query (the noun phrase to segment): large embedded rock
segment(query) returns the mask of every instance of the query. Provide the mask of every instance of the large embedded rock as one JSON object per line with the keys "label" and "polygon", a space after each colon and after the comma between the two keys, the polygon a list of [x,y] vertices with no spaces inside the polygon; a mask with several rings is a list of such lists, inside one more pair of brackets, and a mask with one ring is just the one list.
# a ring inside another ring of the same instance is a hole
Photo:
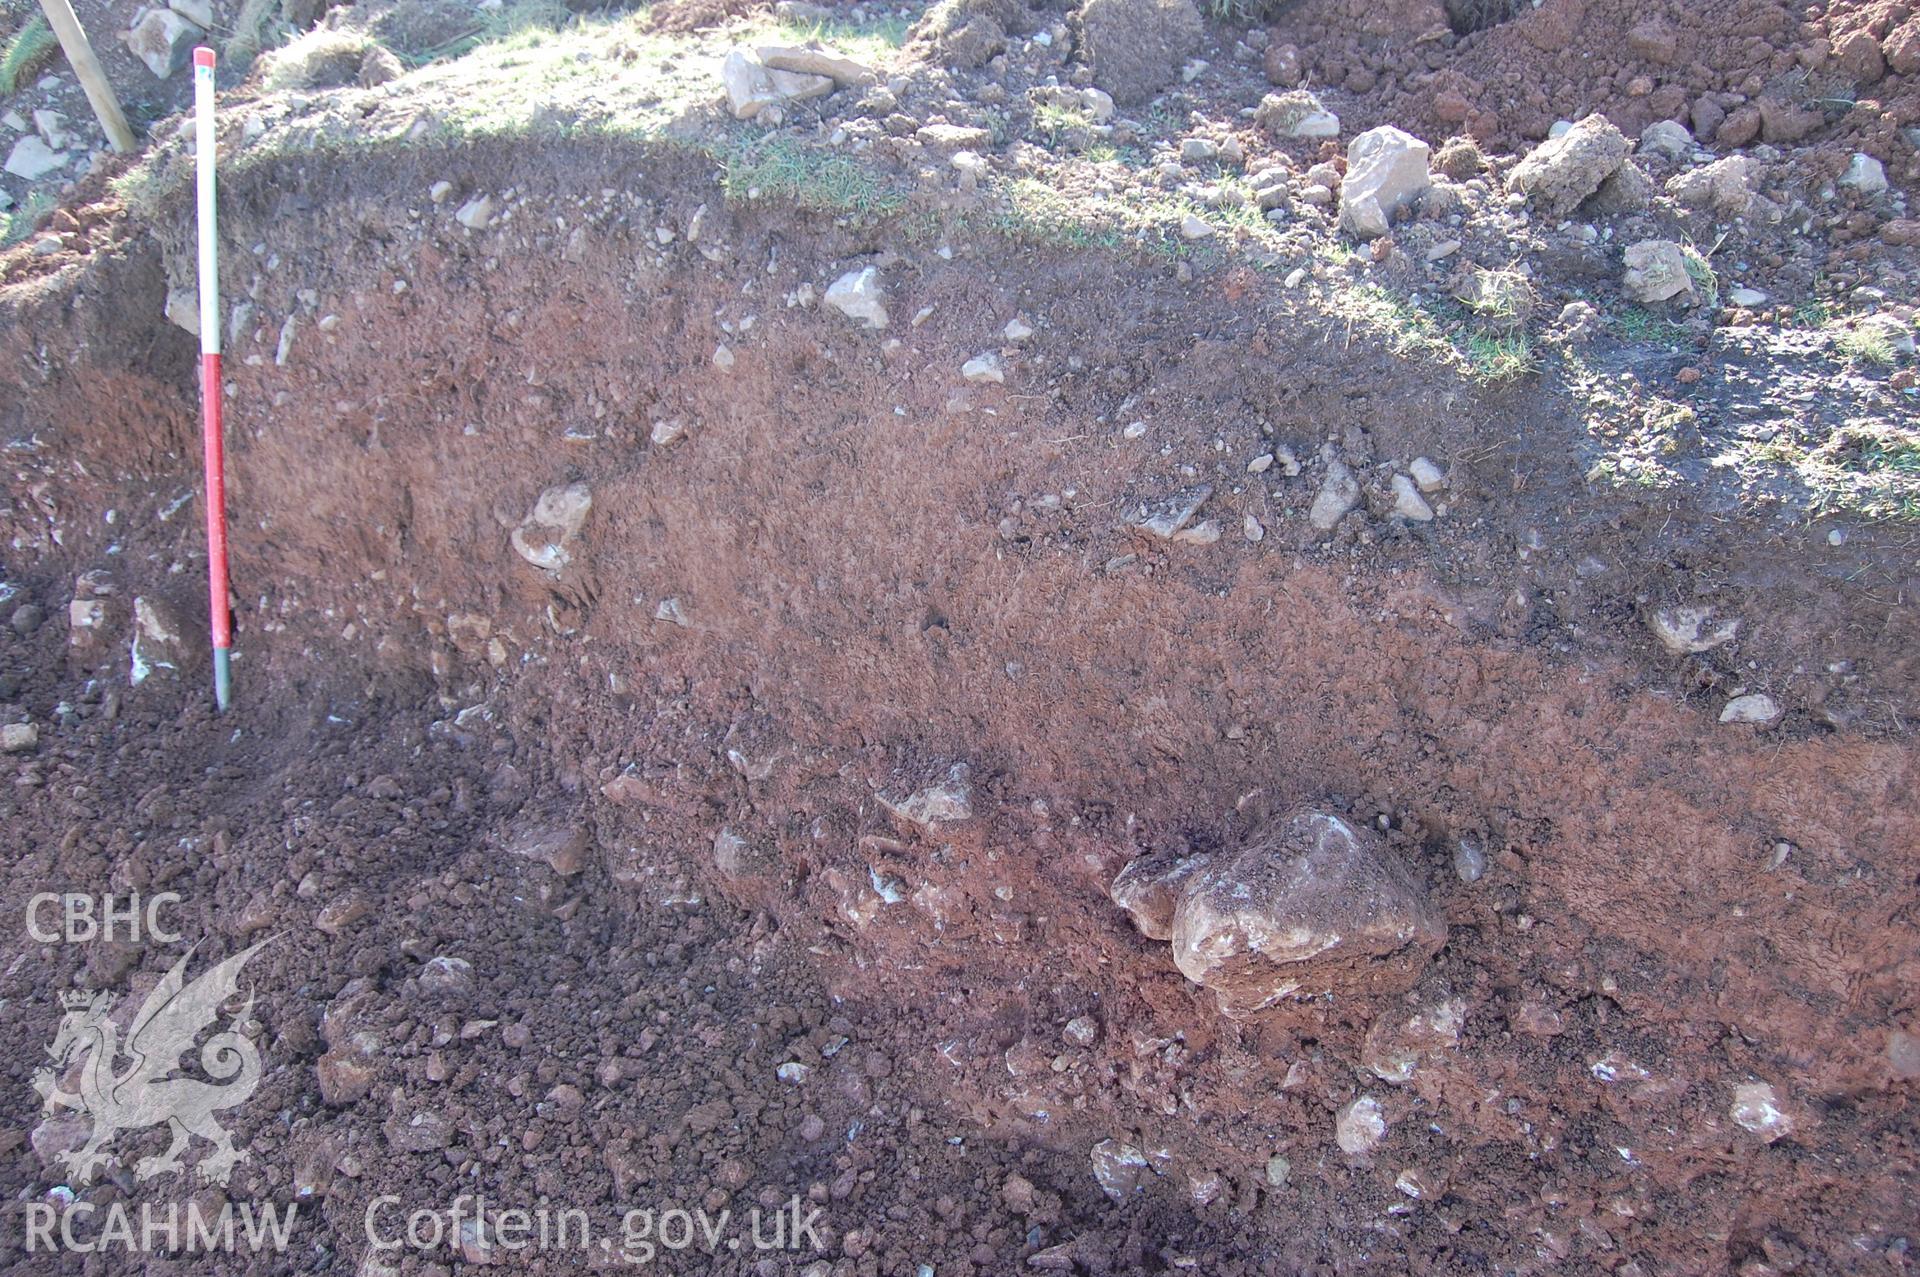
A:
{"label": "large embedded rock", "polygon": [[780,108],[790,103],[804,101],[830,94],[836,86],[835,80],[825,75],[787,71],[768,66],[755,50],[743,46],[732,49],[723,60],[721,74],[730,109],[737,120],[754,119],[770,108]]}
{"label": "large embedded rock", "polygon": [[127,33],[126,42],[130,51],[143,62],[157,78],[166,79],[185,65],[194,46],[205,35],[201,28],[170,8],[161,7],[148,10]]}
{"label": "large embedded rock", "polygon": [[575,543],[592,506],[591,490],[586,483],[575,483],[549,488],[541,494],[528,516],[509,536],[513,549],[529,564],[554,576],[560,576],[573,561]]}
{"label": "large embedded rock", "polygon": [[763,65],[772,70],[804,75],[825,76],[841,87],[871,82],[877,78],[872,68],[856,61],[815,45],[799,46],[763,45],[754,50]]}
{"label": "large embedded rock", "polygon": [[1508,174],[1508,190],[1526,195],[1531,203],[1549,218],[1566,218],[1582,203],[1595,194],[1627,158],[1632,148],[1628,139],[1603,116],[1596,114],[1583,118],[1564,133],[1537,146]]}
{"label": "large embedded rock", "polygon": [[1092,1147],[1090,1157],[1094,1177],[1105,1194],[1114,1202],[1124,1202],[1140,1191],[1151,1174],[1149,1160],[1142,1150],[1130,1143],[1113,1139],[1103,1139]]}
{"label": "large embedded rock", "polygon": [[1630,159],[1621,164],[1602,184],[1599,190],[1583,207],[1583,213],[1606,217],[1624,216],[1644,211],[1651,205],[1656,189],[1652,179],[1634,160]]}
{"label": "large embedded rock", "polygon": [[1150,855],[1139,857],[1122,869],[1110,887],[1110,898],[1130,914],[1138,930],[1150,939],[1169,940],[1172,936],[1174,915],[1183,892],[1190,880],[1211,862],[1211,856],[1203,853],[1181,857]]}
{"label": "large embedded rock", "polygon": [[1360,485],[1349,467],[1342,461],[1335,459],[1330,462],[1322,486],[1309,509],[1309,520],[1314,528],[1321,531],[1330,531],[1359,503],[1361,495]]}
{"label": "large embedded rock", "polygon": [[886,329],[889,321],[877,267],[867,266],[844,273],[829,286],[822,299],[825,305],[870,330]]}
{"label": "large embedded rock", "polygon": [[527,859],[544,862],[557,874],[563,877],[575,876],[585,869],[591,859],[592,837],[588,828],[577,823],[524,828],[507,842],[507,849],[510,854]]}
{"label": "large embedded rock", "polygon": [[1668,195],[1685,207],[1729,218],[1746,216],[1756,202],[1753,184],[1759,168],[1757,161],[1745,156],[1728,156],[1709,164],[1683,172],[1668,181],[1665,188]]}
{"label": "large embedded rock", "polygon": [[5,164],[5,172],[28,181],[35,181],[57,171],[65,165],[67,157],[63,152],[56,151],[37,135],[28,135],[19,139],[12,148]]}
{"label": "large embedded rock", "polygon": [[1081,52],[1092,70],[1095,84],[1124,106],[1149,99],[1173,81],[1188,58],[1198,50],[1205,30],[1193,0],[1087,0],[1079,14]]}
{"label": "large embedded rock", "polygon": [[1645,304],[1675,301],[1687,304],[1698,299],[1684,250],[1678,243],[1665,240],[1645,240],[1629,246],[1624,253],[1624,272],[1621,284],[1622,293],[1628,300]]}
{"label": "large embedded rock", "polygon": [[931,833],[942,825],[967,821],[972,818],[970,768],[966,763],[954,763],[943,780],[919,789],[903,797],[895,798],[883,793],[878,796],[880,803],[897,816]]}
{"label": "large embedded rock", "polygon": [[1884,166],[1881,161],[1865,153],[1856,153],[1852,158],[1848,167],[1839,180],[1839,185],[1853,189],[1864,197],[1871,197],[1885,192],[1889,185]]}
{"label": "large embedded rock", "polygon": [[1395,212],[1411,204],[1432,185],[1429,165],[1430,149],[1426,143],[1392,126],[1380,126],[1356,136],[1348,151],[1347,170],[1340,191],[1340,218],[1343,231],[1364,241],[1386,235]]}
{"label": "large embedded rock", "polygon": [[1423,1058],[1456,1049],[1466,1013],[1465,999],[1451,998],[1408,1015],[1404,1007],[1382,1015],[1370,1028],[1364,1041],[1361,1058],[1362,1066],[1384,1081],[1400,1086],[1411,1082]]}
{"label": "large embedded rock", "polygon": [[174,285],[169,287],[165,298],[163,311],[165,318],[193,336],[198,337],[200,325],[198,291],[194,285]]}
{"label": "large embedded rock", "polygon": [[95,569],[83,573],[77,578],[72,598],[68,605],[68,650],[76,668],[101,668],[112,660],[116,635],[124,633],[123,627],[129,618],[128,609],[112,577],[103,570]]}
{"label": "large embedded rock", "polygon": [[211,31],[215,22],[215,15],[212,0],[167,0],[168,7],[203,29]]}
{"label": "large embedded rock", "polygon": [[1114,896],[1128,903],[1143,933],[1168,932],[1175,964],[1190,979],[1214,992],[1223,1013],[1244,1016],[1290,998],[1405,991],[1446,938],[1445,925],[1410,872],[1393,859],[1377,836],[1323,810],[1299,809],[1257,833],[1237,850],[1137,873],[1130,867],[1115,881]]}
{"label": "large embedded rock", "polygon": [[1686,159],[1694,150],[1695,142],[1691,133],[1685,125],[1673,120],[1658,120],[1642,131],[1638,147],[1639,154],[1659,157],[1670,163],[1678,163]]}
{"label": "large embedded rock", "polygon": [[157,596],[143,595],[133,599],[133,634],[129,654],[129,678],[131,685],[138,686],[154,674],[177,675],[197,654],[199,632],[186,620],[187,614],[168,600]]}
{"label": "large embedded rock", "polygon": [[1305,90],[1294,90],[1284,93],[1265,95],[1255,112],[1255,123],[1278,140],[1337,138],[1340,128],[1339,117],[1325,107],[1316,96]]}

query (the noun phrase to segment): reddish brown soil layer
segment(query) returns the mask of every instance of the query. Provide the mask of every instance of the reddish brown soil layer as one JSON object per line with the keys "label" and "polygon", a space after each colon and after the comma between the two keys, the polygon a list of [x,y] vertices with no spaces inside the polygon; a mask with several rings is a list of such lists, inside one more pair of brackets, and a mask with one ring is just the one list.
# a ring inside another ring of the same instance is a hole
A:
{"label": "reddish brown soil layer", "polygon": [[[149,323],[160,274],[150,247],[88,265],[76,295],[12,296],[0,414],[13,450],[9,577],[55,618],[28,638],[2,628],[10,703],[43,725],[39,752],[8,760],[8,916],[37,889],[178,890],[208,959],[279,933],[251,970],[268,1078],[234,1123],[251,1155],[230,1196],[284,1202],[315,1175],[330,1182],[286,1269],[353,1271],[366,1204],[383,1191],[435,1208],[477,1183],[498,1203],[583,1202],[608,1226],[626,1206],[819,1199],[834,1273],[1004,1273],[1066,1241],[1084,1272],[1352,1271],[1902,1272],[1915,1211],[1913,1081],[1895,1078],[1888,1045],[1916,1016],[1912,617],[1846,572],[1900,573],[1901,550],[1765,539],[1680,495],[1658,509],[1580,492],[1572,428],[1525,386],[1491,396],[1370,350],[1313,315],[1254,309],[1135,262],[1031,256],[960,238],[952,264],[918,247],[888,262],[900,347],[782,299],[870,246],[827,224],[728,214],[703,173],[662,157],[474,158],[493,187],[644,193],[561,256],[577,205],[535,200],[484,243],[399,223],[428,180],[411,161],[375,160],[353,195],[317,217],[297,167],[235,191],[234,237],[271,222],[286,262],[260,290],[266,344],[235,346],[231,426],[241,709],[216,724],[202,706],[203,667],[137,688],[73,666],[60,617],[80,571],[107,570],[121,593],[190,588],[201,569],[192,509],[158,518],[193,483],[190,340]],[[1449,917],[1449,944],[1404,1002],[1333,1001],[1230,1023],[1105,898],[1106,883],[1140,849],[1220,845],[1274,806],[1310,798],[1382,827]],[[28,1084],[68,986],[143,989],[179,952],[37,945],[20,937],[4,970],[9,1198],[40,1198],[59,1179],[26,1144],[39,1119]],[[1305,458],[1329,435],[1388,459],[1430,454],[1453,467],[1458,498],[1428,533],[1377,524],[1324,545],[1304,525],[1311,482],[1247,476],[1261,421]],[[594,490],[577,569],[556,586],[515,557],[506,535],[545,487],[579,480]],[[1736,646],[1682,663],[1657,655],[1638,610],[1701,593],[1749,619]],[[1204,479],[1230,535],[1214,547],[1143,545],[1122,526],[1137,503]],[[972,766],[975,817],[941,840],[901,826],[876,802],[958,762]],[[1459,1044],[1425,1054],[1404,1086],[1365,1069],[1396,1024],[1450,998],[1465,1003]],[[959,366],[1018,312],[1040,330],[1008,379],[950,412]],[[323,1103],[315,1063],[345,1025],[385,1042],[368,1095]],[[1111,1137],[1154,1155],[1138,1198],[1109,1203],[1090,1175],[1089,1147]],[[1771,1083],[1795,1131],[1768,1145],[1729,1119],[1734,1086]],[[507,850],[529,830],[587,829],[587,867],[568,877]],[[1389,1134],[1368,1158],[1334,1146],[1334,1110],[1362,1093],[1380,1100]],[[1774,688],[1790,716],[1766,734],[1712,721],[1736,682]],[[654,240],[705,202],[717,261]],[[452,1121],[446,1148],[398,1152],[395,1132],[422,1109]],[[304,289],[339,326],[300,325],[281,369],[273,337]],[[471,962],[474,988],[436,996],[420,976],[437,954]],[[1489,871],[1468,885],[1451,868],[1459,839],[1485,844]],[[650,446],[649,423],[676,416],[689,437]],[[1217,1171],[1227,1191],[1198,1207],[1189,1186]],[[727,1253],[670,1271],[751,1271]],[[78,1263],[18,1255],[19,1271],[80,1271]],[[712,851],[722,829],[745,841],[720,873]],[[152,1132],[120,1141],[125,1162],[161,1147]],[[1100,1026],[1091,1047],[1061,1037],[1083,1014]],[[688,625],[652,619],[673,597]]]}
{"label": "reddish brown soil layer", "polygon": [[1439,0],[1411,0],[1385,5],[1354,2],[1287,7],[1273,27],[1274,42],[1296,44],[1313,84],[1343,90],[1359,124],[1391,123],[1441,137],[1463,128],[1502,150],[1517,149],[1545,135],[1552,122],[1601,111],[1631,135],[1658,119],[1688,122],[1708,145],[1741,146],[1754,142],[1831,141],[1841,165],[1848,150],[1866,149],[1911,180],[1914,148],[1898,131],[1920,123],[1920,18],[1905,1],[1799,6],[1768,0],[1724,0],[1692,5],[1650,5],[1632,0],[1548,0],[1503,23],[1458,37],[1448,34],[1449,17]]}

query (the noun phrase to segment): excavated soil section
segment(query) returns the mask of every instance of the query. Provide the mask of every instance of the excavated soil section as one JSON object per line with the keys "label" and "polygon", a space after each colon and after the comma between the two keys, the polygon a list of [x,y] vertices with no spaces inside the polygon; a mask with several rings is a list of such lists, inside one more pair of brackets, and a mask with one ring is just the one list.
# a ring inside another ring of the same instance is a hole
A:
{"label": "excavated soil section", "polygon": [[[702,165],[669,154],[553,148],[543,155],[373,156],[348,193],[293,162],[233,190],[229,234],[276,247],[232,266],[231,295],[255,306],[229,349],[239,706],[219,721],[204,706],[205,655],[129,689],[123,647],[98,658],[70,648],[64,611],[82,572],[199,615],[191,339],[159,323],[160,249],[143,241],[11,294],[5,338],[11,584],[52,619],[0,630],[8,706],[41,726],[0,797],[9,917],[37,890],[171,891],[205,961],[275,936],[249,969],[266,1079],[230,1124],[249,1153],[226,1197],[304,1207],[285,1257],[44,1256],[4,1239],[13,1272],[385,1272],[361,1225],[382,1193],[434,1209],[477,1187],[499,1205],[578,1204],[612,1232],[627,1207],[819,1205],[820,1254],[660,1254],[666,1271],[990,1274],[1042,1265],[1088,1272],[1902,1272],[1914,1214],[1915,849],[1910,608],[1854,581],[1842,556],[1686,504],[1584,498],[1559,406],[1523,387],[1488,392],[1372,350],[1331,317],[1260,310],[1231,285],[1102,255],[1056,258],[988,240],[877,241],[825,218],[725,204]],[[1300,800],[1377,827],[1447,917],[1448,943],[1405,998],[1323,1000],[1231,1022],[1106,897],[1113,874],[1139,852],[1218,848]],[[12,930],[1,979],[8,1200],[41,1200],[61,1182],[30,1084],[70,987],[108,988],[135,1002],[184,947],[42,944]],[[1449,511],[1422,529],[1361,516],[1327,538],[1305,520],[1323,441],[1384,461],[1431,455],[1451,470]],[[586,483],[593,507],[558,579],[518,558],[509,537],[544,490]],[[1704,592],[1747,622],[1736,646],[1680,661],[1654,645],[1640,612]],[[789,297],[876,254],[894,323],[878,335]],[[1227,535],[1211,546],[1145,540],[1127,527],[1138,507],[1202,482]],[[881,804],[968,766],[973,818],[923,831]],[[425,200],[436,179],[518,193],[495,229],[467,235]],[[1037,328],[996,386],[958,376],[1016,314]],[[1147,1161],[1125,1201],[1103,1196],[1089,1153],[1103,1139],[1134,1145]],[[1381,1106],[1385,1138],[1360,1156],[1335,1144],[1335,1112],[1362,1096]],[[1715,721],[1727,693],[1770,686],[1788,711],[1770,731]],[[358,1095],[322,1095],[322,1079],[354,1033],[369,1046]],[[1771,1085],[1789,1132],[1734,1121],[1736,1087]],[[189,1190],[115,1170],[89,1200],[166,1200]],[[1453,1004],[1458,1029],[1395,1055],[1410,1018]],[[619,1266],[607,1254],[510,1257],[526,1272]],[[587,835],[577,862],[516,854],[553,833]],[[1245,469],[1278,442],[1309,463],[1302,478]],[[386,1256],[399,1272],[445,1271],[447,1251]],[[165,1143],[153,1129],[116,1145],[124,1167]]]}
{"label": "excavated soil section", "polygon": [[1463,130],[1502,150],[1518,150],[1544,136],[1553,122],[1600,111],[1631,136],[1662,118],[1685,122],[1706,145],[1829,143],[1836,177],[1851,150],[1865,150],[1911,180],[1915,148],[1900,132],[1920,123],[1920,18],[1905,0],[1799,5],[1772,0],[1716,0],[1694,5],[1638,3],[1633,0],[1550,0],[1541,4],[1502,5],[1499,0],[1400,0],[1384,5],[1344,0],[1328,5],[1286,5],[1274,17],[1273,43],[1298,47],[1302,72],[1313,85],[1335,91],[1363,124],[1392,123],[1439,137]]}

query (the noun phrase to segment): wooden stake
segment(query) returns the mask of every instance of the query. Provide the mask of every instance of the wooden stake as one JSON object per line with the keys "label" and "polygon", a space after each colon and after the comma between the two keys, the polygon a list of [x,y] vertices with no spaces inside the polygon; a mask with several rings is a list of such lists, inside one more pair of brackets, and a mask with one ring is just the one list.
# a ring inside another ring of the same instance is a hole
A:
{"label": "wooden stake", "polygon": [[58,39],[69,65],[74,69],[112,147],[117,153],[126,153],[136,149],[135,137],[99,62],[69,0],[40,0],[41,7]]}

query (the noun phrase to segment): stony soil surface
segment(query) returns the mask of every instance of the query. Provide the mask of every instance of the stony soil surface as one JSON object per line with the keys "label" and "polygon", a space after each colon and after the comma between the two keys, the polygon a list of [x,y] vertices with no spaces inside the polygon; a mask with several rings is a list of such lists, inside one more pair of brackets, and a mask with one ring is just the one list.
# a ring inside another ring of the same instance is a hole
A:
{"label": "stony soil surface", "polygon": [[[1911,525],[1728,475],[1727,441],[1899,426],[1910,365],[1849,362],[1766,306],[1647,312],[1658,336],[1615,327],[1620,242],[1683,215],[1656,200],[1589,237],[1506,198],[1500,180],[1344,253],[1303,149],[1263,144],[1230,107],[1139,143],[1177,154],[1187,134],[1289,153],[1288,218],[1248,225],[1195,198],[1216,230],[1181,249],[1052,238],[992,212],[1004,178],[1106,179],[1029,141],[993,140],[972,183],[922,126],[973,127],[992,64],[904,72],[910,133],[847,89],[775,130],[875,164],[884,210],[746,186],[717,99],[724,25],[672,65],[703,87],[664,142],[578,132],[366,150],[347,182],[319,150],[355,128],[388,140],[458,109],[454,80],[236,103],[226,214],[239,707],[222,720],[206,708],[191,337],[161,317],[191,226],[165,182],[133,212],[96,179],[49,251],[6,258],[0,341],[8,470],[0,677],[4,827],[0,1186],[15,1205],[177,1201],[187,1180],[132,1178],[165,1135],[125,1133],[102,1183],[70,1185],[58,1157],[86,1127],[42,1112],[32,1086],[71,989],[111,990],[125,1015],[195,941],[197,965],[269,940],[246,971],[263,1082],[226,1120],[250,1156],[214,1201],[301,1206],[284,1256],[30,1255],[11,1215],[0,1242],[14,1272],[438,1272],[491,1259],[546,1273],[624,1267],[614,1252],[370,1251],[363,1223],[382,1198],[441,1211],[476,1190],[497,1209],[575,1205],[616,1242],[628,1209],[819,1209],[818,1251],[658,1254],[665,1271],[844,1274],[1460,1271],[1777,1274],[1907,1271],[1916,1192],[1916,633]],[[1230,1016],[1108,894],[1137,857],[1232,856],[1274,816],[1306,803],[1363,828],[1439,949],[1393,977]],[[1544,368],[1491,380],[1371,322],[1353,303],[1423,289],[1429,244],[1498,214],[1534,263]],[[41,943],[23,931],[30,896],[65,891],[178,892],[180,944]],[[608,81],[590,60],[541,91],[576,123],[682,81]],[[1259,49],[1209,27],[1219,79],[1189,82],[1271,90]],[[1783,293],[1844,245],[1769,229]],[[1161,159],[1104,172],[1144,207],[1196,180]],[[1881,235],[1898,189],[1874,206],[1860,284],[1907,268]],[[1062,51],[1033,41],[1007,70],[1023,103]],[[1678,476],[1622,486],[1595,465],[1612,457]],[[1825,299],[1865,315],[1899,308],[1850,287]],[[1339,111],[1386,91],[1345,73]],[[1509,36],[1444,40],[1465,61]]]}

